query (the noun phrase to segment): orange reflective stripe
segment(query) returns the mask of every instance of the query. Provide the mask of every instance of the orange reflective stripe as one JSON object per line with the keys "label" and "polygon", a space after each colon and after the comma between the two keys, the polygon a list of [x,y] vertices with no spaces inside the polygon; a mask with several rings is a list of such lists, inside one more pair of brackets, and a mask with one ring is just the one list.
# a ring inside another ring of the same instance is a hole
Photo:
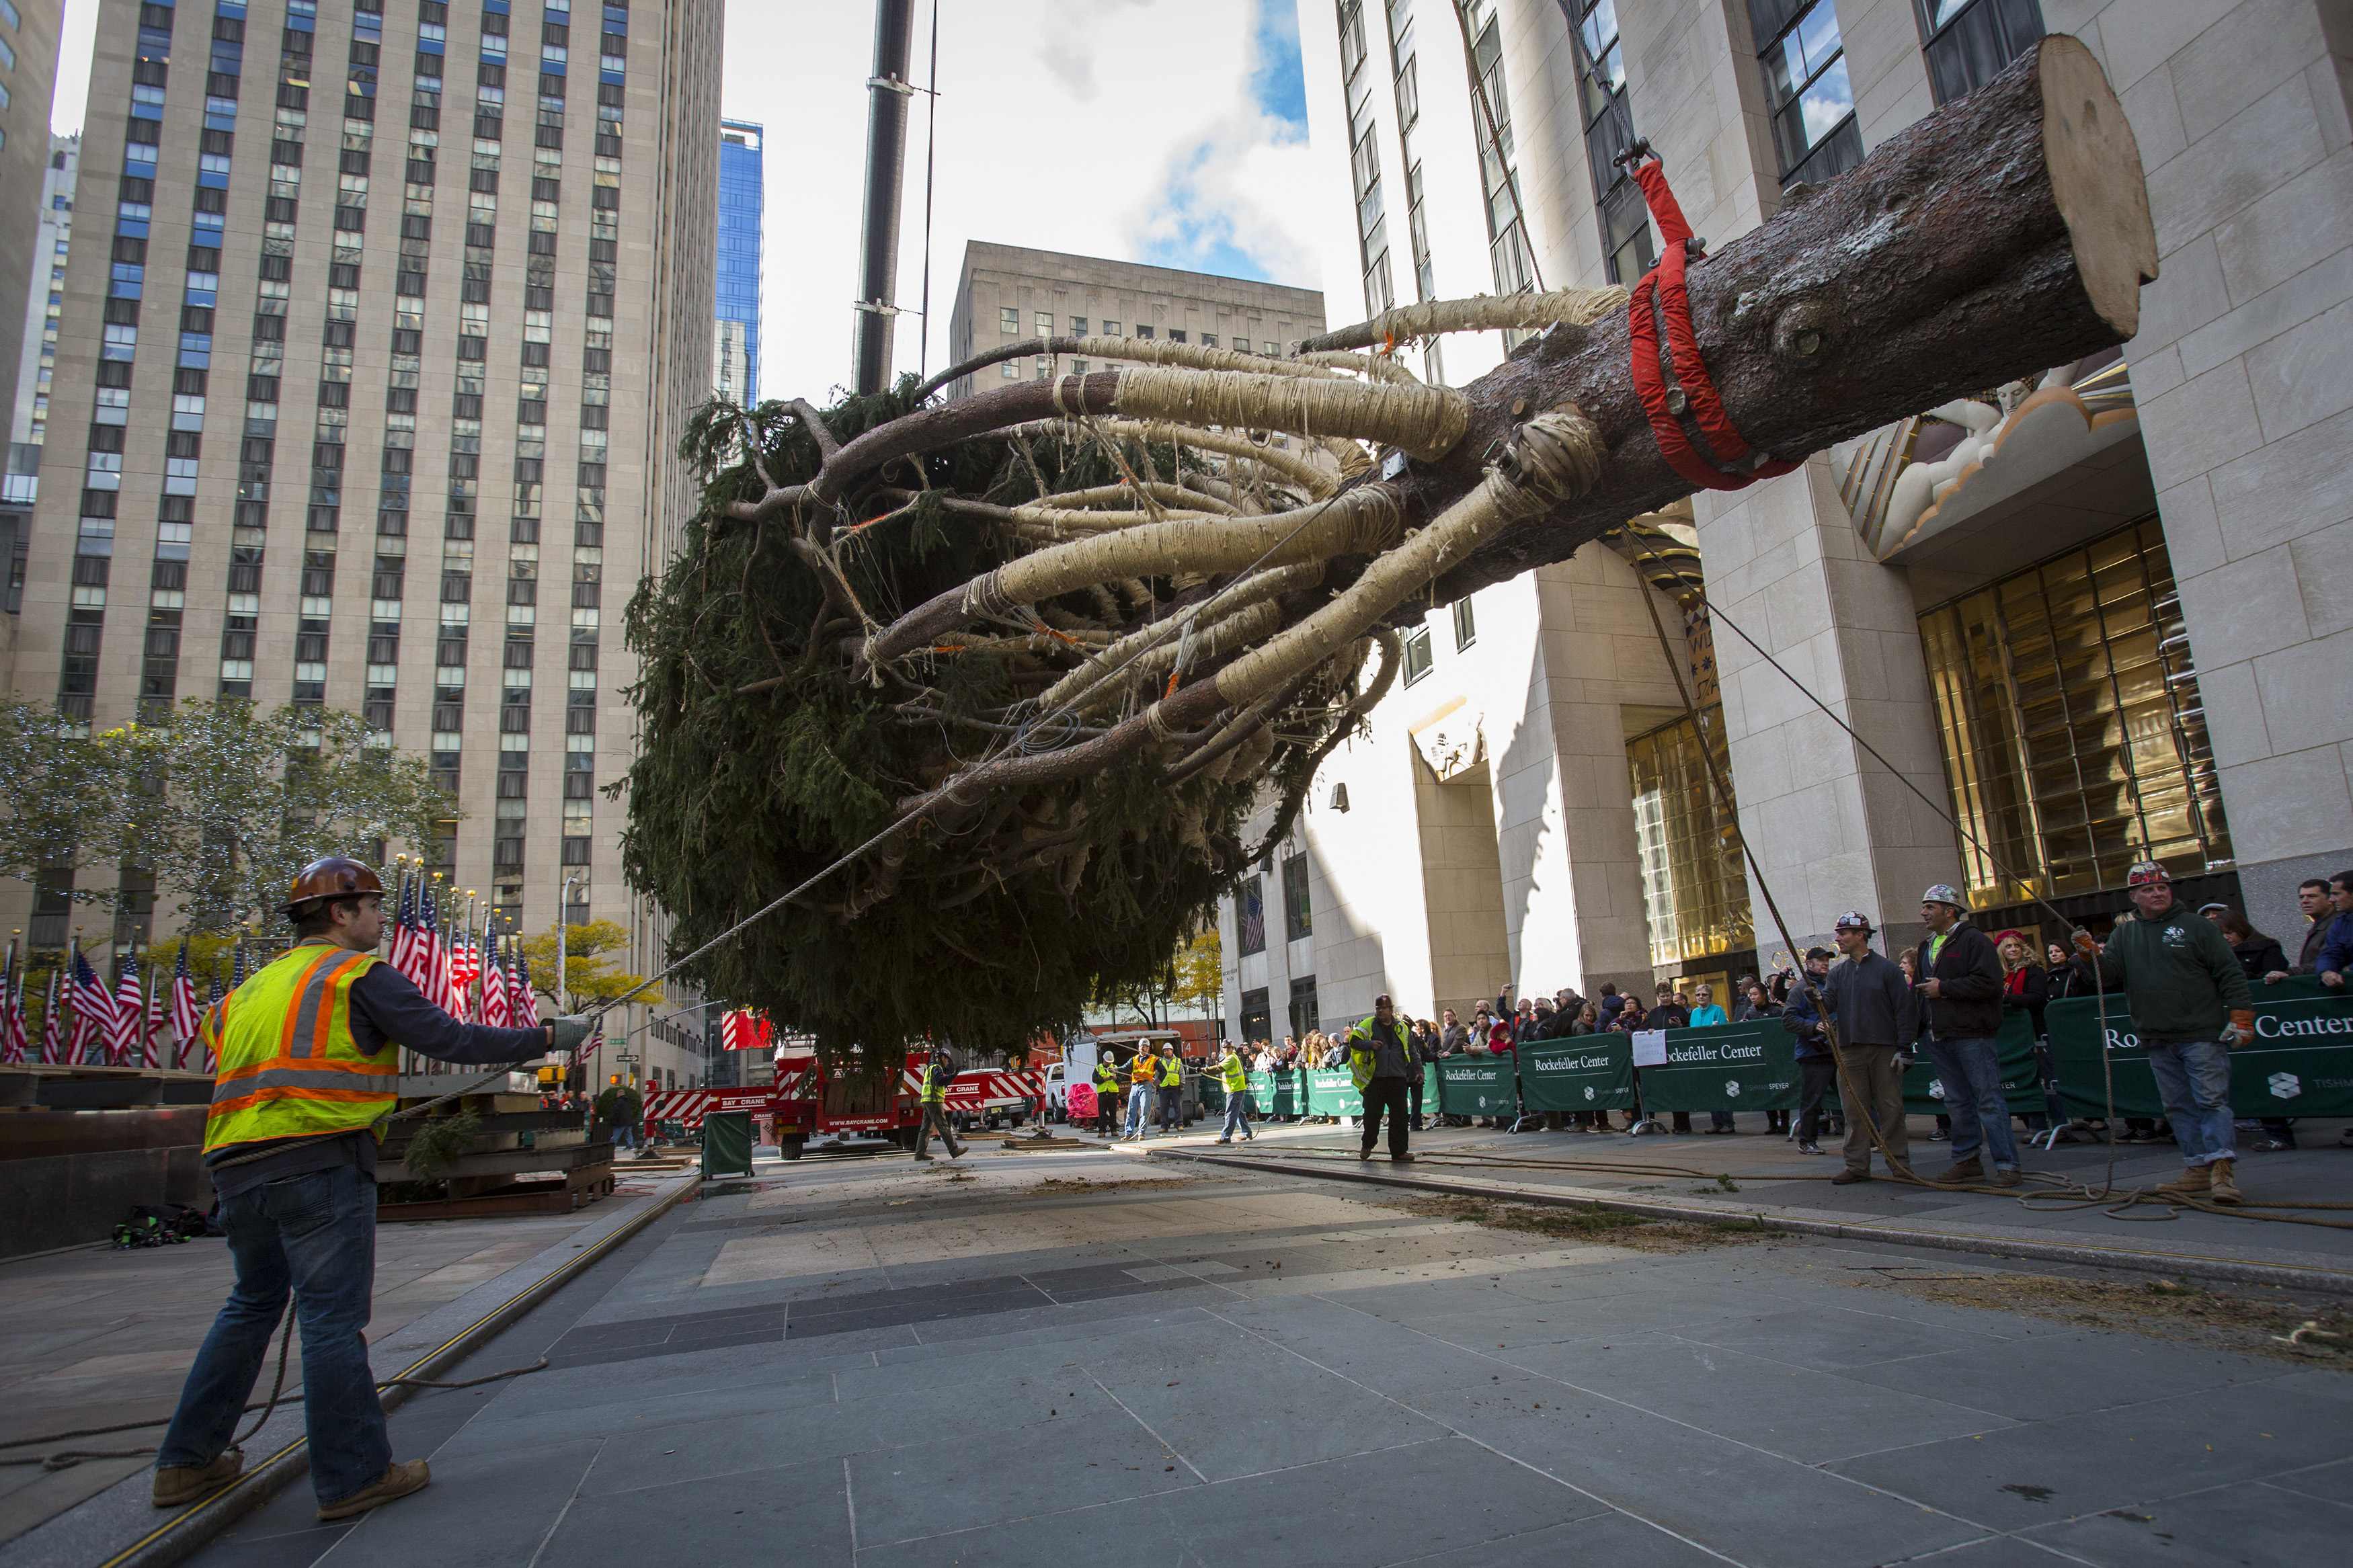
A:
{"label": "orange reflective stripe", "polygon": [[386,1067],[374,1058],[354,1058],[281,1056],[255,1061],[218,1071],[216,1076],[216,1083],[230,1083],[269,1072],[290,1070],[337,1073],[398,1078],[397,1068]]}
{"label": "orange reflective stripe", "polygon": [[[209,1109],[208,1120],[273,1101],[294,1100],[332,1103],[381,1102],[388,1112],[396,1101],[396,1095],[391,1090],[368,1089],[328,1090],[280,1087],[260,1089],[233,1099],[214,1100]],[[290,1134],[265,1133],[259,1137],[273,1137]],[[338,1128],[324,1131],[345,1131],[352,1128]]]}
{"label": "orange reflective stripe", "polygon": [[293,1005],[289,1007],[281,1033],[280,1054],[301,1057],[323,1056],[332,1043],[334,1008],[329,1004],[336,980],[352,968],[367,961],[370,956],[328,946],[319,959],[297,979]]}

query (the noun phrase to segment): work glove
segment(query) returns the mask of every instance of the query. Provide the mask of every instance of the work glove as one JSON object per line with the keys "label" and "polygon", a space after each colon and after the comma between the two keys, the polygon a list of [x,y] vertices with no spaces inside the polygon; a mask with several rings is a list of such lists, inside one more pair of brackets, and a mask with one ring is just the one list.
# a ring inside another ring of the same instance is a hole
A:
{"label": "work glove", "polygon": [[591,1031],[591,1025],[586,1016],[582,1015],[559,1016],[546,1022],[551,1034],[551,1050],[554,1052],[569,1052],[577,1050],[586,1040]]}
{"label": "work glove", "polygon": [[2228,1047],[2238,1048],[2252,1045],[2255,1038],[2254,1014],[2252,1009],[2236,1009],[2231,1013],[2229,1024],[2221,1033],[2222,1043]]}
{"label": "work glove", "polygon": [[2097,958],[2102,951],[2097,940],[2085,931],[2077,928],[2072,934],[2072,941],[2075,950],[2085,957]]}

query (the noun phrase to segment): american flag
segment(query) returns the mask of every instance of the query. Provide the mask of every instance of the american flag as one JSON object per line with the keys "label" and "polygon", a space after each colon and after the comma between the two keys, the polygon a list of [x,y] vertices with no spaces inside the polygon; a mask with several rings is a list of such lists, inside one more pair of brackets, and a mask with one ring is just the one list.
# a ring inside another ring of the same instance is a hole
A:
{"label": "american flag", "polygon": [[175,1068],[186,1069],[188,1050],[199,1033],[201,1022],[200,1010],[188,958],[187,944],[184,938],[177,958],[170,993],[170,1023],[175,1045],[173,1064]]}
{"label": "american flag", "polygon": [[504,1028],[511,1026],[511,1001],[510,982],[501,955],[494,946],[482,973],[483,984],[480,1022],[486,1026]]}
{"label": "american flag", "polygon": [[78,946],[72,955],[73,971],[70,986],[75,1019],[72,1036],[68,1047],[68,1061],[77,1065],[91,1065],[91,1052],[99,1052],[99,1065],[103,1065],[106,1046],[115,1031],[115,1001]]}
{"label": "american flag", "polygon": [[135,952],[126,952],[120,962],[112,1014],[108,1033],[110,1063],[116,1066],[142,1065],[138,1048],[145,1011],[145,999],[142,991]]}
{"label": "american flag", "polygon": [[158,977],[153,969],[151,952],[151,961],[145,978],[146,999],[144,1028],[142,1032],[142,1065],[156,1068],[164,1065],[157,1037],[167,1028],[170,1021],[170,1004],[167,986],[157,985]]}
{"label": "american flag", "polygon": [[482,976],[484,963],[482,952],[470,933],[461,933],[450,951],[451,999],[447,1010],[460,1022],[472,1022],[470,1003],[474,984]]}
{"label": "american flag", "polygon": [[389,961],[396,970],[415,982],[418,979],[414,962],[417,941],[417,884],[404,873],[400,879],[400,892],[394,918],[394,925]]}
{"label": "american flag", "polygon": [[22,1003],[22,977],[16,965],[16,943],[12,940],[9,945],[5,965],[0,967],[0,1062],[17,1064],[25,1062],[28,1040]]}
{"label": "american flag", "polygon": [[[221,983],[216,957],[215,971],[208,984],[207,1012],[216,1016],[223,1005],[225,994]],[[217,1073],[217,1053],[213,1042],[207,1037],[203,1069],[208,1073]]]}
{"label": "american flag", "polygon": [[64,966],[61,963],[50,970],[46,994],[44,1026],[39,1051],[39,1061],[46,1065],[55,1065],[63,1061],[63,1014],[60,993]]}
{"label": "american flag", "polygon": [[537,1000],[531,979],[527,957],[518,939],[513,949],[514,965],[510,980],[511,994],[510,1012],[515,1026],[528,1027],[539,1023]]}
{"label": "american flag", "polygon": [[442,925],[428,887],[422,910],[423,939],[426,948],[426,980],[420,986],[427,997],[447,1013],[455,1011],[453,956],[448,935]]}

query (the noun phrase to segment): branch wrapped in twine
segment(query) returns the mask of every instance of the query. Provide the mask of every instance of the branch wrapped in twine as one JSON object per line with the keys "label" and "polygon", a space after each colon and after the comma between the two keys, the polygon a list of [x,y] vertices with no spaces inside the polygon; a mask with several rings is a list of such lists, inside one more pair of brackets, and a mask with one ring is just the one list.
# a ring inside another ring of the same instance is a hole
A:
{"label": "branch wrapped in twine", "polygon": [[1625,289],[1614,287],[1592,289],[1575,289],[1478,296],[1463,300],[1424,301],[1398,306],[1366,322],[1338,329],[1298,344],[1303,357],[1326,351],[1375,347],[1459,331],[1497,330],[1536,330],[1555,326],[1585,327],[1628,308],[1629,295]]}
{"label": "branch wrapped in twine", "polygon": [[1302,354],[1298,363],[1356,372],[1374,380],[1406,384],[1423,384],[1409,367],[1394,357],[1385,354],[1332,351]]}
{"label": "branch wrapped in twine", "polygon": [[1177,445],[1255,462],[1279,478],[1305,487],[1313,496],[1328,495],[1337,485],[1339,475],[1303,454],[1257,443],[1240,431],[1219,431],[1160,421],[1107,418],[1082,423],[1067,420],[1032,421],[1007,428],[1005,435],[1021,437],[1059,436],[1074,440],[1086,439],[1091,432],[1119,439],[1133,439],[1153,445]]}
{"label": "branch wrapped in twine", "polygon": [[1123,415],[1185,423],[1280,430],[1312,437],[1343,437],[1395,446],[1425,461],[1441,457],[1461,440],[1468,427],[1470,405],[1461,394],[1448,388],[1360,382],[1348,379],[1314,380],[1220,372],[1136,368],[1121,370],[1113,406]]}
{"label": "branch wrapped in twine", "polygon": [[1339,379],[1333,371],[1311,363],[1186,342],[1157,339],[1091,337],[1078,340],[1071,352],[1079,357],[1095,357],[1145,364],[1314,379]]}
{"label": "branch wrapped in twine", "polygon": [[[1307,588],[1323,575],[1323,563],[1314,562],[1255,573],[1232,584],[1182,613],[1197,628],[1213,625],[1246,606],[1273,600],[1284,594]],[[1168,623],[1160,620],[1113,641],[1087,664],[1069,673],[1035,700],[1039,710],[1050,711],[1080,697],[1105,677],[1119,670],[1140,648],[1156,645],[1168,635]]]}
{"label": "branch wrapped in twine", "polygon": [[1102,507],[1133,501],[1144,493],[1161,502],[1230,514],[1238,509],[1220,500],[1186,489],[1183,486],[1166,481],[1148,480],[1136,484],[1113,484],[1076,490],[1048,493],[1029,504],[1039,509],[1073,510]]}
{"label": "branch wrapped in twine", "polygon": [[1230,708],[1241,708],[1336,653],[1503,528],[1589,490],[1607,459],[1607,448],[1597,427],[1571,405],[1540,413],[1523,425],[1478,487],[1402,545],[1377,558],[1355,584],[1298,626],[1221,669],[1214,679],[1218,695]]}

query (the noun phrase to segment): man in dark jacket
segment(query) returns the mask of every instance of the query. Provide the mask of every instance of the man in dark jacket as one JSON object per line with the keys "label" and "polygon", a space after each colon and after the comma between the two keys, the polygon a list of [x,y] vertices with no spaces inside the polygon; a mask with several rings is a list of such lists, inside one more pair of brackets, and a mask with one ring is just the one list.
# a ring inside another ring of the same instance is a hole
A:
{"label": "man in dark jacket", "polygon": [[1843,957],[1830,971],[1822,987],[1836,1033],[1836,1057],[1861,1104],[1849,1117],[1842,1171],[1831,1179],[1835,1185],[1871,1180],[1872,1129],[1875,1123],[1892,1165],[1908,1163],[1908,1142],[1898,1052],[1916,1033],[1911,990],[1898,966],[1869,946],[1873,929],[1864,913],[1851,910],[1838,917],[1833,936]]}
{"label": "man in dark jacket", "polygon": [[2254,1027],[2252,994],[2243,972],[2219,928],[2175,900],[2166,868],[2151,860],[2133,866],[2127,879],[2135,913],[2116,925],[2104,949],[2084,932],[2076,932],[2076,947],[2099,964],[2104,981],[2122,986],[2136,1036],[2147,1058],[2185,1163],[2184,1175],[2158,1191],[2236,1205],[2234,1124],[2230,1097],[2231,1048],[2253,1043]]}
{"label": "man in dark jacket", "polygon": [[1783,1027],[1796,1037],[1795,1058],[1800,1075],[1800,1103],[1796,1143],[1800,1153],[1822,1154],[1818,1140],[1822,1101],[1837,1077],[1819,1005],[1823,999],[1831,952],[1818,947],[1809,951],[1804,958],[1808,985],[1793,986],[1781,1014]]}
{"label": "man in dark jacket", "polygon": [[2001,962],[1992,942],[1965,919],[1962,897],[1951,885],[1930,886],[1922,896],[1921,917],[1931,931],[1917,951],[1918,996],[1926,1002],[1931,1033],[1929,1048],[1953,1121],[1951,1142],[1954,1163],[1936,1181],[1946,1185],[1986,1180],[1979,1148],[1989,1149],[1994,1159],[1994,1184],[2012,1187],[2021,1182],[2018,1152],[2000,1074],[1996,1041],[2001,1024],[2004,986]]}
{"label": "man in dark jacket", "polygon": [[2353,869],[2334,875],[2330,888],[2332,904],[2335,910],[2315,960],[2315,970],[2321,982],[2334,989],[2343,989],[2348,973],[2353,973]]}
{"label": "man in dark jacket", "polygon": [[2275,984],[2294,974],[2316,974],[2317,960],[2336,914],[2330,884],[2322,879],[2307,879],[2298,886],[2299,909],[2308,922],[2302,938],[2300,954],[2294,968],[2267,973],[2263,977],[2266,984]]}

